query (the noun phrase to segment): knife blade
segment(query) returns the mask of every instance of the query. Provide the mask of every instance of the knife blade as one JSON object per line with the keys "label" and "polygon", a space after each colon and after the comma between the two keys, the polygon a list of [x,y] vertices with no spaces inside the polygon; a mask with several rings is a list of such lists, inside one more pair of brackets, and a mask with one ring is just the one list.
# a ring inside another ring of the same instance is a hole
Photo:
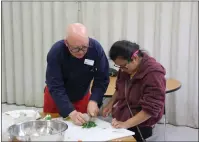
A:
{"label": "knife blade", "polygon": [[89,121],[94,121],[95,119],[96,118],[90,115],[89,116]]}
{"label": "knife blade", "polygon": [[92,115],[90,121],[94,121],[94,117]]}

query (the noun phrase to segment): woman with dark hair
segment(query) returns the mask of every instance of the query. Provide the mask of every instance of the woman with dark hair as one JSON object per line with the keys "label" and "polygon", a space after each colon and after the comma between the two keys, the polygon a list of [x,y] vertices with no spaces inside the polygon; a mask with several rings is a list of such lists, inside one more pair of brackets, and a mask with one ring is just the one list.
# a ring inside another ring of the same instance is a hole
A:
{"label": "woman with dark hair", "polygon": [[136,133],[134,136],[137,141],[144,141],[152,135],[152,129],[155,124],[160,120],[163,114],[164,110],[166,83],[165,75],[166,73],[164,67],[154,59],[141,50],[138,44],[129,41],[123,40],[114,43],[111,48],[109,54],[110,58],[114,61],[115,65],[119,70],[116,83],[116,90],[113,96],[106,106],[103,109],[103,117],[108,116],[111,112],[113,118],[112,122],[112,126],[116,128],[126,128]]}

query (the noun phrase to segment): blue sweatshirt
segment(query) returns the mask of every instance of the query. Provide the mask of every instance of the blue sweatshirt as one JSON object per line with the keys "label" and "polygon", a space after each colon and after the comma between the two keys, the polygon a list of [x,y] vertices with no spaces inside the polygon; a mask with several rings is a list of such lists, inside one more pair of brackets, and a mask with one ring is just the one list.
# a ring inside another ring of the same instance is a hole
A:
{"label": "blue sweatshirt", "polygon": [[[107,89],[109,82],[109,65],[108,60],[101,45],[95,40],[89,37],[89,47],[87,52],[83,58],[81,59],[76,58],[71,55],[67,47],[64,43],[64,39],[59,41],[54,44],[48,53],[47,58],[46,82],[48,88],[51,95],[57,106],[60,111],[60,115],[63,117],[67,117],[71,111],[75,110],[75,109],[72,103],[82,99],[86,95],[90,89],[90,84],[93,78],[94,80],[93,85],[91,89],[91,95],[90,100],[93,100],[97,102],[99,106],[102,104],[102,100],[105,93]],[[86,61],[90,60],[94,61],[94,65],[88,65]]]}

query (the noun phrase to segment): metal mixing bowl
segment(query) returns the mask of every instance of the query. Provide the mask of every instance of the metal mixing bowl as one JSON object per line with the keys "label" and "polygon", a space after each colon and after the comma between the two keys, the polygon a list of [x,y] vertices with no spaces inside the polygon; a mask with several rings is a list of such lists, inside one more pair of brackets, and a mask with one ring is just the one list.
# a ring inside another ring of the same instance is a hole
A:
{"label": "metal mixing bowl", "polygon": [[12,141],[64,141],[64,134],[68,127],[69,126],[65,123],[61,121],[57,120],[32,120],[34,121],[29,121],[12,125],[8,129],[9,140]]}

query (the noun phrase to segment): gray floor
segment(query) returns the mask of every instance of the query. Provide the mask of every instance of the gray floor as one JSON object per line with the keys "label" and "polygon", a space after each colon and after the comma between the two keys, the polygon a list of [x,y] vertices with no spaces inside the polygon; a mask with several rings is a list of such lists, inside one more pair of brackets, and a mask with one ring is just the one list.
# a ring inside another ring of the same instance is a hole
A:
{"label": "gray floor", "polygon": [[[198,141],[198,129],[195,129],[187,127],[178,127],[171,125],[167,124],[166,127],[166,140],[169,141]],[[150,140],[155,141],[163,141],[164,139],[164,125],[162,124],[157,124],[154,129],[154,135],[152,139]],[[42,108],[38,108],[30,107],[20,106],[12,105],[2,104],[2,112],[11,111],[11,110],[24,109],[34,109],[42,111]],[[108,121],[109,121],[112,119],[110,118],[105,119]]]}

